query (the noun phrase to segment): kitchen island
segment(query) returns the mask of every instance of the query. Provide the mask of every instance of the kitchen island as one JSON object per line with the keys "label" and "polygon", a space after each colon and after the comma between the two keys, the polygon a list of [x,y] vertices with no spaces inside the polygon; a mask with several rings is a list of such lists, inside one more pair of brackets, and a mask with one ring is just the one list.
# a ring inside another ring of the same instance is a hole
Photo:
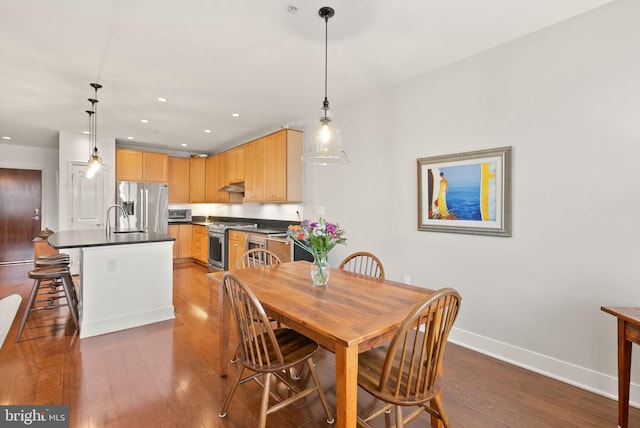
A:
{"label": "kitchen island", "polygon": [[174,238],[168,235],[154,232],[136,233],[112,233],[107,235],[105,229],[62,231],[55,233],[48,238],[49,245],[58,250],[80,248],[80,280],[78,284],[80,338],[84,338],[144,325],[175,318],[173,303],[173,271],[172,255]]}

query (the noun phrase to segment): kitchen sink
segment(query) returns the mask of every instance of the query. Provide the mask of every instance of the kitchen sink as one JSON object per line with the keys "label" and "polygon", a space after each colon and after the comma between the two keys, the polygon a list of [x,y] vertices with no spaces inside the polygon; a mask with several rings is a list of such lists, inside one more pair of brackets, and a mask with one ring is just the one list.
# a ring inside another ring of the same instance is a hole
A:
{"label": "kitchen sink", "polygon": [[146,233],[142,230],[137,230],[124,229],[120,230],[113,230],[112,233],[117,234],[139,234]]}

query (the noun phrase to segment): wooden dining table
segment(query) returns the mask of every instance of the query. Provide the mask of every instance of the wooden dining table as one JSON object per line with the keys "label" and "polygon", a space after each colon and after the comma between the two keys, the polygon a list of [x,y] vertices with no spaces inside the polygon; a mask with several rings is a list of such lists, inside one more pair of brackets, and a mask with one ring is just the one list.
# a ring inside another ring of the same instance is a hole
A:
{"label": "wooden dining table", "polygon": [[640,307],[624,307],[602,306],[601,310],[614,316],[617,317],[618,372],[618,426],[621,428],[627,428],[629,421],[629,407],[630,389],[631,369],[632,343],[640,344]]}
{"label": "wooden dining table", "polygon": [[[311,264],[305,261],[298,261],[235,271],[234,275],[249,286],[270,316],[285,325],[316,341],[322,346],[335,354],[336,386],[336,427],[355,427],[357,415],[357,392],[358,354],[390,340],[411,309],[435,290],[388,280],[378,279],[333,268],[330,273],[329,284],[325,287],[313,287],[310,274]],[[230,359],[229,344],[230,311],[222,283],[223,271],[207,275],[219,285],[220,361],[219,374],[226,375]],[[439,426],[438,419],[432,418],[432,426]]]}

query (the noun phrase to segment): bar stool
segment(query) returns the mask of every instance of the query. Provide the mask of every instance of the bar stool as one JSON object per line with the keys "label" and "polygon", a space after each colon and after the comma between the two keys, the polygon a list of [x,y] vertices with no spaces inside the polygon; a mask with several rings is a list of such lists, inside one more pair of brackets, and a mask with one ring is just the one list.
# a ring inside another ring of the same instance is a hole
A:
{"label": "bar stool", "polygon": [[[28,273],[29,278],[34,279],[34,283],[17,336],[16,341],[18,343],[29,315],[33,311],[55,309],[68,306],[77,330],[79,333],[79,324],[77,308],[78,302],[73,283],[72,277],[67,264],[66,266],[37,267]],[[66,298],[66,303],[58,304],[57,300]],[[41,303],[45,303],[45,305],[36,306]]]}
{"label": "bar stool", "polygon": [[[59,254],[44,255],[39,257],[34,263],[36,268],[47,267],[69,267],[70,261],[70,257],[68,254],[58,253]],[[50,287],[57,287],[62,285],[61,279],[55,279],[51,280],[45,280],[39,284],[42,289],[45,284]],[[76,292],[75,291],[75,287],[72,286],[70,291],[72,292],[71,295],[76,305],[78,301]]]}

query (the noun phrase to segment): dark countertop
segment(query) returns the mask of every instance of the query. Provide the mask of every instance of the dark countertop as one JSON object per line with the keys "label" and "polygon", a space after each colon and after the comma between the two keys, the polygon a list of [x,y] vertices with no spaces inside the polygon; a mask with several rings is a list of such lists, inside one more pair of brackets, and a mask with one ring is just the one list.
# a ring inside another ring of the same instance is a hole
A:
{"label": "dark countertop", "polygon": [[169,226],[174,225],[182,225],[189,224],[194,225],[207,226],[213,223],[211,222],[199,222],[193,221],[195,222],[187,223],[182,222],[180,223],[169,223]]}
{"label": "dark countertop", "polygon": [[266,227],[258,226],[256,229],[239,228],[239,230],[244,230],[250,233],[254,233],[267,234],[269,235],[273,234],[277,234],[286,233],[287,229],[288,228],[277,228],[265,226]]}
{"label": "dark countertop", "polygon": [[89,229],[87,230],[60,231],[49,236],[48,241],[53,248],[60,249],[105,246],[158,242],[169,241],[174,241],[175,239],[169,235],[155,232],[135,233],[112,233],[107,237],[105,229]]}

